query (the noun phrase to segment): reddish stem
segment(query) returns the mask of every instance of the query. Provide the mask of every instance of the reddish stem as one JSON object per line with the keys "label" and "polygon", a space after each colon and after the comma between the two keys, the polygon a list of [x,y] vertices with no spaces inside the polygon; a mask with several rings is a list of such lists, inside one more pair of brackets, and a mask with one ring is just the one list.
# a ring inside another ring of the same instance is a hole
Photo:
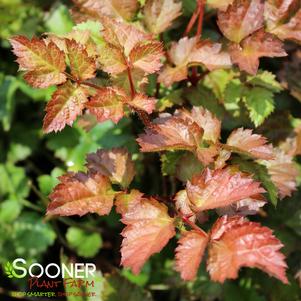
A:
{"label": "reddish stem", "polygon": [[129,65],[127,68],[128,77],[130,85],[131,92],[131,96],[132,100],[134,98],[136,93],[135,88],[133,81],[132,75],[131,72]]}
{"label": "reddish stem", "polygon": [[203,235],[207,236],[207,233],[199,227],[193,222],[189,220],[189,217],[185,215],[180,212],[178,212],[179,215],[183,221],[185,223],[190,226],[190,227]]}
{"label": "reddish stem", "polygon": [[[197,38],[201,38],[202,32],[203,22],[204,14],[205,0],[198,0],[196,12],[198,13],[198,19],[196,36]],[[192,68],[192,73],[190,78],[190,82],[191,82],[193,86],[196,86],[199,80],[197,69],[196,65],[195,67]]]}

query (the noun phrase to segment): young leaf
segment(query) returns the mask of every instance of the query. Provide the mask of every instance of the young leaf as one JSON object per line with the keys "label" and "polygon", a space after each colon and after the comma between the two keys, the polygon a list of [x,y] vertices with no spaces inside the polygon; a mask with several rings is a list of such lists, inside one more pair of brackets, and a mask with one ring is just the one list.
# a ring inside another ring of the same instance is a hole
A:
{"label": "young leaf", "polygon": [[45,133],[61,131],[65,126],[66,124],[71,126],[75,120],[78,115],[81,115],[85,103],[88,101],[89,91],[81,86],[77,86],[77,84],[74,84],[68,81],[58,88],[53,95],[51,100],[47,103],[46,110],[46,114],[44,118],[43,129]]}
{"label": "young leaf", "polygon": [[267,33],[263,30],[259,30],[253,34],[242,41],[241,45],[233,43],[229,48],[231,57],[233,63],[238,64],[240,69],[254,75],[256,74],[259,66],[259,57],[282,57],[287,55],[283,47],[283,43],[277,38],[273,34]]}
{"label": "young leaf", "polygon": [[151,41],[147,42],[143,41],[136,44],[131,51],[129,55],[130,61],[133,66],[142,70],[147,74],[150,74],[159,71],[162,65],[160,61],[163,55],[163,50],[161,42],[155,41]]}
{"label": "young leaf", "polygon": [[24,77],[27,82],[34,87],[41,88],[45,88],[53,85],[57,85],[66,82],[66,77],[64,73],[66,67],[65,62],[65,55],[52,41],[46,45],[45,40],[40,40],[34,37],[31,40],[23,36],[15,36],[9,40],[13,47],[13,52],[17,57],[17,61],[21,70],[26,72]]}
{"label": "young leaf", "polygon": [[190,202],[189,198],[188,198],[186,190],[181,190],[175,195],[174,199],[176,208],[178,211],[186,216],[190,216],[187,218],[191,221],[195,222],[196,218],[196,216],[192,210],[191,209],[192,205]]}
{"label": "young leaf", "polygon": [[175,234],[175,230],[173,224],[174,220],[168,214],[168,210],[166,206],[151,198],[147,199],[143,198],[139,203],[134,206],[129,208],[130,210],[125,213],[122,218],[122,222],[127,225],[122,232],[123,239],[121,251],[122,258],[121,261],[122,266],[131,268],[134,274],[138,274],[142,267],[149,257],[155,253],[160,252],[161,250]]}
{"label": "young leaf", "polygon": [[190,114],[189,112],[184,110],[180,111],[179,112],[179,116],[180,116],[184,119],[188,118],[187,119],[198,124],[204,131],[203,135],[203,139],[215,143],[219,140],[221,131],[221,121],[213,114],[208,110],[202,107],[193,107]]}
{"label": "young leaf", "polygon": [[147,95],[140,93],[136,93],[135,97],[130,101],[127,102],[127,104],[136,109],[145,111],[149,114],[150,114],[154,111],[156,104],[156,99],[152,97],[148,97]]}
{"label": "young leaf", "polygon": [[211,236],[211,241],[209,249],[209,256],[207,264],[207,268],[213,281],[223,282],[227,279],[233,279],[237,278],[240,267],[256,267],[277,278],[287,285],[288,281],[285,272],[287,266],[284,260],[286,258],[279,251],[283,246],[279,240],[275,237],[270,229],[257,223],[248,221],[236,216],[232,217],[225,216],[216,221],[212,229]]}
{"label": "young leaf", "polygon": [[89,19],[98,19],[104,15],[112,18],[116,18],[120,19],[131,20],[133,17],[139,6],[139,2],[136,0],[106,0],[102,1],[96,0],[72,0],[77,5],[72,9],[72,13],[79,22],[79,23],[84,20]]}
{"label": "young leaf", "polygon": [[127,69],[127,63],[122,51],[120,48],[110,44],[105,43],[101,43],[98,47],[98,57],[97,59],[100,65],[103,70],[104,71],[111,74],[112,75],[116,75],[121,73]]}
{"label": "young leaf", "polygon": [[180,149],[193,151],[201,140],[203,131],[196,124],[192,124],[178,117],[170,116],[165,117],[160,117],[154,120],[153,128],[148,128],[145,130],[145,134],[141,134],[137,140],[141,148],[141,152],[152,152],[166,150],[175,150]]}
{"label": "young leaf", "polygon": [[239,201],[228,206],[221,208],[217,209],[218,214],[221,215],[227,215],[229,216],[238,215],[242,216],[253,215],[257,214],[260,209],[266,204],[266,201],[263,195],[259,194],[254,196],[253,196]]}
{"label": "young leaf", "polygon": [[271,144],[267,144],[267,139],[260,135],[256,134],[252,134],[252,130],[240,128],[233,131],[230,135],[227,140],[227,145],[230,146],[232,151],[236,151],[246,153],[251,156],[255,158],[268,160],[273,158],[273,148]]}
{"label": "young leaf", "polygon": [[228,6],[232,4],[235,1],[233,0],[207,0],[206,4],[210,7],[215,9],[219,9],[219,10],[223,11],[227,10]]}
{"label": "young leaf", "polygon": [[133,209],[130,209],[138,204],[139,204],[143,196],[143,193],[135,189],[133,189],[128,193],[124,192],[117,194],[115,203],[116,209],[117,212],[123,216],[125,213]]}
{"label": "young leaf", "polygon": [[66,39],[66,46],[68,54],[68,56],[70,64],[71,74],[78,80],[84,80],[89,79],[95,77],[96,68],[95,61],[91,58],[89,57],[87,52],[85,48],[80,44],[73,40]]}
{"label": "young leaf", "polygon": [[293,0],[277,1],[269,0],[265,2],[265,17],[267,25],[267,30],[272,33],[276,35],[283,40],[288,39],[299,42],[301,41],[301,13],[300,2],[297,0]]}
{"label": "young leaf", "polygon": [[129,55],[134,46],[141,42],[152,40],[152,36],[143,32],[132,25],[112,19],[103,16],[102,20],[102,24],[104,28],[102,32],[104,40],[109,44],[121,49],[126,57]]}
{"label": "young leaf", "polygon": [[245,88],[243,96],[243,100],[246,106],[249,111],[251,121],[253,122],[256,127],[262,124],[267,117],[274,111],[274,97],[273,92],[264,88],[258,87],[253,88],[249,89]]}
{"label": "young leaf", "polygon": [[185,37],[180,39],[177,43],[173,42],[168,54],[170,61],[174,66],[167,65],[160,74],[158,80],[166,86],[170,86],[172,83],[180,81],[186,79],[188,74],[188,66],[197,65],[202,64],[210,70],[221,68],[227,68],[231,66],[231,62],[229,54],[221,50],[221,44],[215,43],[208,41],[204,41],[200,42],[195,38],[191,38]]}
{"label": "young leaf", "polygon": [[147,0],[143,10],[144,16],[144,21],[148,30],[152,33],[157,35],[163,32],[168,29],[171,25],[173,20],[175,20],[181,13],[182,3],[174,0]]}
{"label": "young leaf", "polygon": [[124,116],[124,105],[128,99],[125,93],[120,89],[115,88],[111,87],[104,87],[97,90],[97,92],[87,104],[86,102],[86,108],[88,108],[91,114],[96,116],[98,121],[101,122],[105,121],[109,119],[116,123]]}
{"label": "young leaf", "polygon": [[[262,185],[267,192],[268,198],[274,206],[276,206],[278,201],[277,194],[277,189],[273,182],[272,181],[267,169],[264,165],[260,164],[259,163],[252,160],[246,160],[241,157],[239,158],[233,158],[231,162],[232,164],[236,164],[239,168],[241,171],[246,172],[252,174],[254,178],[262,183]],[[266,161],[269,162],[271,161]]]}
{"label": "young leaf", "polygon": [[55,187],[53,192],[49,196],[51,202],[48,206],[47,211],[47,215],[59,215],[61,216],[78,215],[82,216],[88,213],[97,213],[100,215],[107,215],[111,210],[115,194],[107,177],[97,173],[91,174],[80,173],[68,173],[59,177],[60,183]]}
{"label": "young leaf", "polygon": [[216,170],[212,172],[210,169],[206,168],[202,174],[194,176],[191,181],[187,181],[186,189],[188,197],[193,206],[195,211],[202,211],[226,206],[243,199],[265,192],[265,190],[260,187],[260,183],[255,181],[249,176],[234,169],[229,168]]}
{"label": "young leaf", "polygon": [[264,6],[263,1],[259,0],[235,0],[228,8],[225,12],[219,11],[218,14],[218,25],[223,34],[230,40],[234,42],[239,43],[245,38],[262,27],[264,19],[263,16],[264,10]]}
{"label": "young leaf", "polygon": [[133,161],[131,160],[131,156],[126,149],[122,148],[114,148],[109,150],[99,150],[95,153],[88,154],[86,159],[87,163],[86,165],[89,171],[96,172],[105,176],[109,177],[112,182],[119,184],[124,188],[128,187],[132,180],[135,174],[135,169]]}
{"label": "young leaf", "polygon": [[192,280],[195,278],[206,247],[208,242],[208,236],[201,232],[194,230],[184,232],[178,242],[178,246],[175,251],[176,253],[176,270],[180,272],[182,280]]}
{"label": "young leaf", "polygon": [[276,159],[267,161],[259,161],[267,167],[269,175],[271,176],[271,179],[277,188],[280,199],[282,199],[287,196],[291,196],[292,192],[296,190],[296,179],[299,174],[299,172],[294,162],[293,161],[293,157],[284,153],[282,150],[276,149],[274,153]]}

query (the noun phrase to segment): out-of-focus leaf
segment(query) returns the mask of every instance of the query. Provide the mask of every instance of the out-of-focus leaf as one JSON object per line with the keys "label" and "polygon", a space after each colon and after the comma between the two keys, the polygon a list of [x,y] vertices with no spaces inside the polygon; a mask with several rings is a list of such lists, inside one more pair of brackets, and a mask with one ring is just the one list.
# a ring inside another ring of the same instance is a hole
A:
{"label": "out-of-focus leaf", "polygon": [[99,233],[89,233],[79,228],[74,227],[70,227],[67,231],[66,236],[67,240],[71,247],[75,249],[78,255],[87,258],[94,257],[102,246],[102,239]]}
{"label": "out-of-focus leaf", "polygon": [[59,4],[59,5],[54,6],[47,17],[45,24],[47,28],[48,31],[57,34],[65,34],[71,31],[73,26],[73,23],[69,14],[68,8],[64,5],[63,4]]}
{"label": "out-of-focus leaf", "polygon": [[61,169],[56,167],[52,170],[50,175],[42,175],[37,178],[39,186],[40,191],[45,195],[49,195],[52,190],[59,182],[58,177],[62,175],[65,172]]}
{"label": "out-of-focus leaf", "polygon": [[10,129],[14,112],[16,99],[15,101],[15,93],[19,86],[19,82],[18,81],[15,77],[11,76],[0,76],[0,100],[1,98],[0,107],[0,119],[3,127],[6,132]]}
{"label": "out-of-focus leaf", "polygon": [[114,274],[106,276],[103,289],[101,296],[101,300],[106,301],[118,301],[122,300],[133,301],[151,301],[153,300],[150,294],[139,287],[131,283],[123,277],[117,274]]}

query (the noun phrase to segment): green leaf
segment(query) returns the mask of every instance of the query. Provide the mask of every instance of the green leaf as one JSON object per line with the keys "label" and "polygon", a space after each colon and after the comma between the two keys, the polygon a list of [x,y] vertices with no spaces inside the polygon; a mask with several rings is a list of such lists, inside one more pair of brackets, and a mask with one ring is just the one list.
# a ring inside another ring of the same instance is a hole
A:
{"label": "green leaf", "polygon": [[102,239],[99,233],[90,233],[83,230],[79,228],[73,227],[71,227],[67,229],[66,238],[71,247],[75,249],[78,255],[86,258],[93,257],[97,254],[102,245]]}
{"label": "green leaf", "polygon": [[224,92],[229,82],[233,79],[235,75],[234,71],[230,70],[219,69],[217,70],[211,71],[204,79],[204,86],[210,89],[214,93],[217,98],[218,99],[222,100],[224,96]]}
{"label": "green leaf", "polygon": [[29,192],[29,190],[28,179],[26,178],[25,171],[23,168],[14,166],[13,164],[0,164],[0,195],[8,195],[15,199],[24,199],[28,196]]}
{"label": "green leaf", "polygon": [[85,22],[80,23],[73,27],[74,30],[84,31],[88,30],[90,33],[92,39],[96,44],[100,44],[103,43],[103,39],[101,33],[101,29],[102,31],[103,27],[101,23],[97,21],[88,20]]}
{"label": "green leaf", "polygon": [[192,106],[201,106],[207,109],[218,117],[220,118],[224,115],[224,110],[222,106],[219,102],[217,98],[211,90],[202,84],[198,84],[197,88],[193,87],[188,88],[184,93],[183,96],[188,99]]}
{"label": "green leaf", "polygon": [[242,158],[234,157],[231,161],[232,164],[236,164],[238,165],[240,170],[244,172],[246,172],[252,174],[254,178],[255,179],[260,181],[267,192],[267,195],[270,202],[275,206],[277,205],[278,199],[277,195],[278,195],[277,189],[273,182],[272,183],[271,178],[266,167],[256,162]]}
{"label": "green leaf", "polygon": [[252,85],[268,89],[269,90],[276,93],[282,91],[283,89],[280,83],[276,80],[276,76],[272,73],[268,71],[264,71],[260,70],[255,76],[248,76],[247,81],[248,84],[252,84]]}
{"label": "green leaf", "polygon": [[27,146],[22,144],[12,142],[10,145],[10,147],[8,155],[8,161],[12,163],[17,163],[15,162],[21,161],[25,159],[31,154],[31,150],[30,147]]}
{"label": "green leaf", "polygon": [[0,100],[1,98],[0,105],[0,118],[4,130],[7,131],[10,129],[14,112],[15,104],[15,93],[19,86],[19,82],[18,81],[15,77],[11,76],[4,76],[1,80],[1,76],[0,78]]}
{"label": "green leaf", "polygon": [[40,191],[45,195],[49,195],[52,190],[59,182],[58,177],[62,175],[64,172],[62,169],[58,168],[54,168],[51,173],[50,175],[42,175],[37,178]]}
{"label": "green leaf", "polygon": [[224,105],[227,111],[234,111],[234,112],[240,109],[239,103],[241,99],[243,90],[244,87],[239,79],[232,79],[227,85],[224,92]]}
{"label": "green leaf", "polygon": [[274,98],[273,92],[264,88],[259,87],[255,87],[250,89],[246,88],[243,94],[243,100],[246,106],[249,111],[251,121],[253,122],[256,127],[262,124],[267,117],[274,111],[274,101],[273,96]]}
{"label": "green leaf", "polygon": [[73,24],[72,20],[70,16],[68,8],[64,5],[63,4],[59,4],[54,6],[48,16],[45,23],[46,26],[48,31],[57,34],[61,35],[69,32],[72,30]]}
{"label": "green leaf", "polygon": [[0,222],[3,223],[10,223],[14,221],[19,215],[21,211],[22,207],[21,203],[17,200],[13,199],[9,199],[0,203]]}
{"label": "green leaf", "polygon": [[182,157],[183,153],[182,151],[166,151],[161,157],[161,171],[163,176],[172,175],[174,175],[176,170],[176,167],[177,163],[181,157]]}
{"label": "green leaf", "polygon": [[204,167],[198,159],[191,153],[186,153],[185,155],[181,157],[181,160],[178,160],[176,168],[176,177],[180,180],[184,182],[185,182],[192,179],[193,175],[200,173],[203,169]]}
{"label": "green leaf", "polygon": [[109,275],[105,278],[104,286],[101,297],[103,301],[118,301],[122,300],[131,301],[152,301],[152,298],[150,294],[139,287],[131,283],[123,277],[117,274]]}
{"label": "green leaf", "polygon": [[35,213],[31,212],[26,212],[21,215],[14,223],[14,233],[15,231],[14,243],[17,251],[19,255],[25,254],[34,255],[45,252],[49,246],[53,244],[56,237],[55,233],[50,226],[50,225],[44,222],[42,217]]}

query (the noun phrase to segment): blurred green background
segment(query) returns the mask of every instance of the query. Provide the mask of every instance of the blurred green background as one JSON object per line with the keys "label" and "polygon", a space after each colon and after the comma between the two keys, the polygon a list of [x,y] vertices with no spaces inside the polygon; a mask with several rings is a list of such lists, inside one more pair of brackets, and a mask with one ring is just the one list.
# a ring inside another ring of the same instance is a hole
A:
{"label": "blurred green background", "polygon": [[[220,300],[227,301],[294,301],[301,300],[301,295],[298,279],[293,278],[301,268],[301,221],[300,192],[296,192],[292,198],[282,201],[275,209],[272,205],[266,208],[267,216],[256,217],[264,224],[270,226],[285,245],[284,252],[288,258],[290,285],[286,286],[256,269],[241,269],[239,280],[229,281],[222,285],[210,281],[203,264],[196,281],[189,283],[183,283],[173,268],[174,248],[176,244],[175,239],[159,254],[153,256],[143,269],[140,275],[134,276],[130,271],[119,268],[121,238],[119,234],[122,228],[117,214],[113,212],[107,217],[100,217],[93,215],[81,218],[57,218],[46,221],[45,214],[48,201],[47,196],[57,183],[57,177],[66,171],[77,171],[83,169],[85,155],[98,149],[125,146],[131,151],[136,162],[137,176],[133,186],[147,193],[161,194],[165,188],[161,185],[159,157],[155,155],[141,156],[134,138],[143,127],[137,119],[123,119],[118,125],[108,122],[98,124],[87,132],[79,121],[73,128],[67,127],[58,134],[43,134],[41,130],[45,104],[50,98],[55,88],[39,90],[29,87],[18,73],[15,58],[11,52],[8,37],[17,34],[23,34],[27,36],[38,35],[47,32],[62,34],[69,32],[74,25],[69,14],[70,1],[0,0],[0,174],[0,265],[19,257],[26,258],[27,262],[59,263],[63,258],[81,262],[87,261],[96,263],[101,275],[108,275],[96,289],[102,294],[96,298],[68,298],[69,301],[102,300],[142,301],[146,300],[183,301],[195,300],[206,301]],[[300,104],[288,94],[283,93],[280,97],[284,97],[285,102],[279,102],[278,111],[271,120],[278,125],[277,133],[286,129],[281,122],[287,111],[292,111],[296,117],[301,118]],[[0,300],[16,300],[11,296],[13,291],[25,291],[27,285],[26,281],[8,279],[2,272],[0,283]],[[195,1],[183,1],[184,13],[182,24],[186,24],[195,5]],[[241,120],[233,124],[229,120],[228,129],[244,124]],[[277,70],[278,66],[266,61],[267,68]],[[170,177],[164,177],[164,181],[170,181]],[[46,300],[40,297],[32,300]]]}

